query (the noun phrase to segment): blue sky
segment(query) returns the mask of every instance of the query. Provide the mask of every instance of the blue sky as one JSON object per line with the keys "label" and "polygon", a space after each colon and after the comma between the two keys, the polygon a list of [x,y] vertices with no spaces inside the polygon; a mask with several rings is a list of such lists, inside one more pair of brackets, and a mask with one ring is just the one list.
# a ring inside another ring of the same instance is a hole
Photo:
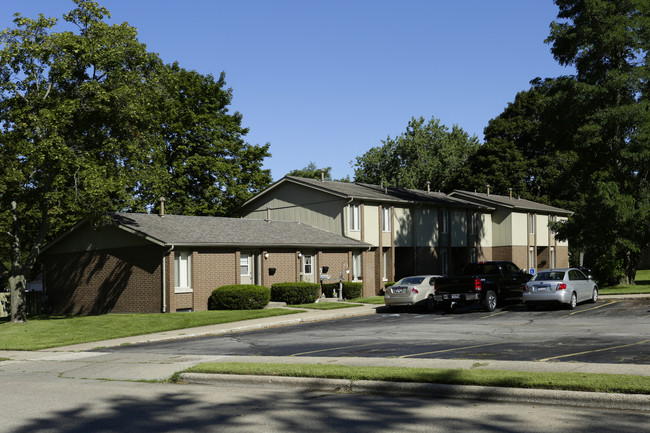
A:
{"label": "blue sky", "polygon": [[[223,70],[234,95],[231,110],[243,114],[243,124],[251,130],[245,140],[252,144],[270,143],[271,156],[263,166],[271,170],[274,181],[312,161],[319,167],[332,167],[333,179],[354,175],[353,162],[371,148],[382,145],[381,141],[401,134],[412,117],[436,118],[449,127],[455,124],[483,140],[483,130],[490,119],[498,116],[519,91],[526,90],[534,77],[554,77],[574,72],[556,64],[544,39],[549,35],[549,24],[556,18],[557,8],[551,0],[401,0],[397,1],[369,0],[102,0],[115,23],[127,22],[138,29],[139,40],[168,63],[178,61],[182,67],[217,77]],[[69,0],[19,0],[0,3],[0,28],[12,27],[13,12],[34,18],[38,13],[59,18],[75,6]]]}

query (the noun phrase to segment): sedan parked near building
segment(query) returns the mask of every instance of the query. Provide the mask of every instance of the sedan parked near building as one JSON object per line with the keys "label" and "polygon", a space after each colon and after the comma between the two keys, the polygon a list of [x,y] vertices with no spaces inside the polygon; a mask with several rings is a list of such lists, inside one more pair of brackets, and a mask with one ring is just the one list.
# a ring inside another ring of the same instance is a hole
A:
{"label": "sedan parked near building", "polygon": [[598,296],[598,288],[595,282],[580,270],[576,268],[564,268],[541,271],[534,275],[532,279],[524,286],[524,290],[522,298],[526,306],[530,308],[535,305],[540,304],[558,303],[566,305],[570,309],[576,308],[577,303],[585,301],[597,302]]}
{"label": "sedan parked near building", "polygon": [[441,277],[441,275],[423,275],[419,276],[412,276],[403,278],[393,285],[386,289],[384,299],[385,305],[389,307],[399,307],[420,305],[424,306],[430,311],[434,310],[435,304],[434,298],[435,292],[435,283],[436,279]]}

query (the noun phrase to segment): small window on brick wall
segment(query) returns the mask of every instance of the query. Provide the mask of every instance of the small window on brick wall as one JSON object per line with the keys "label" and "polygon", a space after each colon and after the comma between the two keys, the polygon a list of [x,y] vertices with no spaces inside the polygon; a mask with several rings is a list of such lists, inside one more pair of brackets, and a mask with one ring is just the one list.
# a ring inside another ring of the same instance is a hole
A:
{"label": "small window on brick wall", "polygon": [[191,281],[191,254],[187,251],[176,251],[174,257],[175,293],[192,292]]}

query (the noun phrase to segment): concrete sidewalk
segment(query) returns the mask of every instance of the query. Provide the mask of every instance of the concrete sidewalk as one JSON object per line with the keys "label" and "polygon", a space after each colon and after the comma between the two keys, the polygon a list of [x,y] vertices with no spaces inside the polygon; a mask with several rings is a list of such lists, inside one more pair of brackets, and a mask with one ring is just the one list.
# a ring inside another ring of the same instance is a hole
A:
{"label": "concrete sidewalk", "polygon": [[[145,354],[128,352],[103,352],[101,348],[132,344],[246,331],[374,314],[381,305],[366,305],[333,310],[311,310],[290,315],[171,331],[61,347],[32,352],[0,351],[0,358],[10,359],[0,362],[0,372],[32,374],[50,373],[63,378],[78,378],[112,380],[166,380],[176,373],[202,362],[301,363],[360,366],[380,366],[412,368],[480,369],[541,372],[569,372],[619,374],[650,376],[650,369],[647,365],[508,361],[481,360],[392,358],[278,357],[259,357]],[[189,383],[213,384],[220,386],[270,386],[311,391],[373,392],[384,394],[451,397],[484,400],[529,402],[543,404],[570,404],[578,406],[617,408],[628,410],[650,411],[650,395],[628,395],[558,391],[476,387],[427,384],[403,384],[379,382],[249,376],[182,374],[182,381]]]}

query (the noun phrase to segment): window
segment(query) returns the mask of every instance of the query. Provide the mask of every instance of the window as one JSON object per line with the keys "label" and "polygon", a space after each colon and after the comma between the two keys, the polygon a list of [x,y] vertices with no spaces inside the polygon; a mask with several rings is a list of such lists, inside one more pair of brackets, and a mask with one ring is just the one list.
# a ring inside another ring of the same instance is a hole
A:
{"label": "window", "polygon": [[353,278],[354,280],[358,280],[362,278],[362,258],[361,253],[353,253],[352,258],[352,264]]}
{"label": "window", "polygon": [[[550,225],[552,225],[556,223],[557,222],[557,218],[555,215],[551,215],[549,218]],[[556,232],[555,231],[551,226],[550,232],[552,236],[555,236]]]}
{"label": "window", "polygon": [[441,251],[441,271],[443,275],[447,275],[448,273],[448,264],[449,266],[448,259],[448,253],[447,248],[443,248]]}
{"label": "window", "polygon": [[477,248],[473,247],[472,246],[469,250],[469,262],[477,262],[478,260]]}
{"label": "window", "polygon": [[387,281],[387,277],[388,273],[387,271],[388,257],[388,250],[384,250],[382,254],[382,275],[383,281]]}
{"label": "window", "polygon": [[535,214],[529,214],[529,234],[533,235],[534,233],[535,235]]}
{"label": "window", "polygon": [[446,234],[448,233],[449,227],[448,228],[449,222],[449,214],[447,209],[442,209],[441,216],[441,233]]}
{"label": "window", "polygon": [[350,230],[353,231],[360,231],[360,205],[350,205]]}
{"label": "window", "polygon": [[536,266],[535,265],[536,258],[535,251],[533,247],[530,247],[529,252],[529,268],[531,269],[535,269]]}
{"label": "window", "polygon": [[312,256],[310,255],[304,255],[303,258],[304,270],[304,274],[306,275],[310,275],[313,273],[312,268]]}
{"label": "window", "polygon": [[478,231],[478,216],[476,212],[471,212],[469,216],[469,234],[476,234]]}
{"label": "window", "polygon": [[174,255],[174,263],[175,285],[175,292],[187,292],[191,291],[191,256],[188,251],[176,251]]}
{"label": "window", "polygon": [[240,257],[240,275],[243,276],[250,276],[250,261],[249,257],[251,257],[247,254],[241,254]]}
{"label": "window", "polygon": [[556,262],[555,249],[556,248],[552,247],[550,249],[550,268],[555,268],[556,266]]}
{"label": "window", "polygon": [[385,232],[390,232],[391,230],[391,208],[389,207],[383,207],[382,210],[382,231]]}

